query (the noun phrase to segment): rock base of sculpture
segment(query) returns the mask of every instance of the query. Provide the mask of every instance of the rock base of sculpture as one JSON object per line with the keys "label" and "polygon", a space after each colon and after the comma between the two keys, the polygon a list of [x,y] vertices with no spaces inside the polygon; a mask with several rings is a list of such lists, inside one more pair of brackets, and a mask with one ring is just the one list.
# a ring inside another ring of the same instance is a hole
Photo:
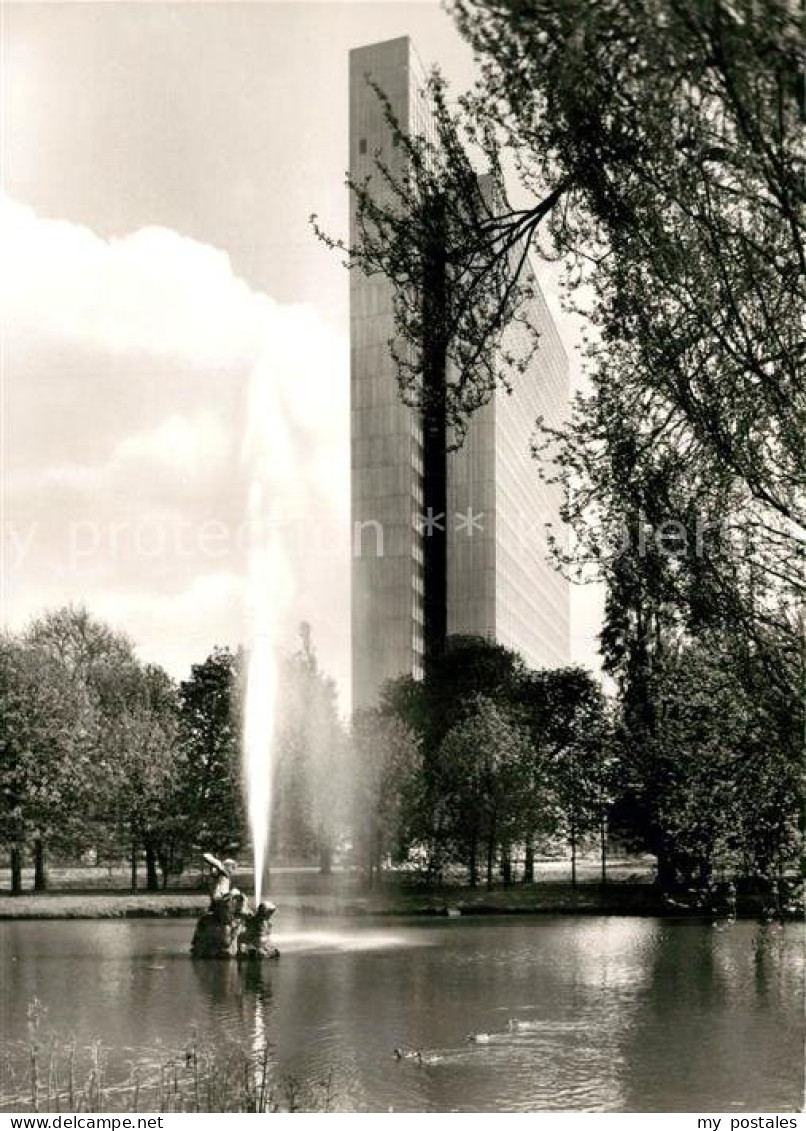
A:
{"label": "rock base of sculpture", "polygon": [[194,958],[252,960],[277,959],[280,952],[271,944],[271,919],[276,909],[272,903],[261,902],[253,912],[249,907],[248,900],[238,889],[232,888],[228,871],[217,859],[206,853],[204,858],[210,869],[208,884],[210,895],[210,908],[198,919],[191,945],[191,953]]}
{"label": "rock base of sculpture", "polygon": [[242,959],[256,959],[275,958],[279,957],[279,951],[273,945],[271,941],[271,918],[275,910],[274,904],[261,903],[252,914],[245,918],[243,933],[239,936],[237,946],[237,958]]}

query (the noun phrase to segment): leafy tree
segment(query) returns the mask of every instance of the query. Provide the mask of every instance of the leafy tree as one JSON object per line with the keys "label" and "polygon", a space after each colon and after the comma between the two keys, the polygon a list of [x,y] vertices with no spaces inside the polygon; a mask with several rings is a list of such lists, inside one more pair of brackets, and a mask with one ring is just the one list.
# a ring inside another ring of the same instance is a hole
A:
{"label": "leafy tree", "polygon": [[[137,664],[129,638],[92,616],[85,607],[70,605],[44,613],[33,621],[22,636],[21,644],[34,667],[39,669],[44,692],[58,696],[59,703],[55,715],[61,725],[43,752],[50,769],[42,779],[59,783],[53,798],[55,804],[48,815],[43,811],[40,834],[34,838],[35,887],[41,890],[45,885],[45,857],[48,840],[63,850],[89,846],[93,836],[102,838],[113,803],[113,766],[108,739],[109,728],[120,706],[120,692],[129,672],[136,670]],[[47,795],[47,786],[28,794],[41,800]]]}
{"label": "leafy tree", "polygon": [[24,635],[26,643],[41,650],[52,659],[62,664],[65,671],[76,681],[83,681],[101,697],[105,688],[114,694],[114,681],[109,678],[117,666],[131,663],[133,656],[132,643],[125,634],[117,631],[95,617],[82,605],[68,605],[58,609],[48,611],[31,623]]}
{"label": "leafy tree", "polygon": [[526,667],[515,652],[496,642],[481,637],[457,635],[447,638],[441,651],[429,657],[424,679],[420,681],[407,677],[389,681],[382,690],[381,711],[399,718],[418,738],[422,745],[423,758],[417,817],[414,823],[421,844],[426,846],[430,874],[438,873],[442,847],[445,801],[445,781],[440,771],[439,752],[441,743],[454,725],[462,720],[471,702],[479,696],[496,703],[506,704]]}
{"label": "leafy tree", "polygon": [[177,798],[170,788],[176,777],[175,696],[171,681],[159,668],[140,666],[127,639],[90,615],[84,608],[70,606],[43,614],[19,638],[5,637],[2,652],[5,838],[12,843],[12,887],[19,890],[21,854],[26,845],[33,849],[36,891],[46,887],[46,853],[49,848],[73,855],[90,846],[116,852],[121,841],[131,846],[134,875],[139,851],[145,845],[150,888],[156,886],[156,856],[168,829],[178,821]]}
{"label": "leafy tree", "polygon": [[241,726],[241,676],[242,658],[226,648],[216,648],[203,663],[193,665],[189,679],[181,684],[179,690],[179,739],[182,747],[184,763],[183,806],[188,819],[188,836],[194,843],[226,857],[246,840],[246,821],[244,804]]}
{"label": "leafy tree", "polygon": [[27,791],[27,778],[25,762],[26,742],[24,736],[28,721],[25,712],[26,702],[20,676],[20,655],[13,639],[5,633],[0,642],[0,744],[2,748],[2,814],[0,818],[3,843],[8,846],[10,857],[12,894],[19,894],[22,890],[23,847],[26,839],[23,800]]}
{"label": "leafy tree", "polygon": [[638,833],[637,845],[659,857],[659,882],[664,889],[707,884],[716,864],[732,866],[757,876],[771,878],[774,870],[793,860],[800,840],[798,827],[802,716],[793,718],[776,688],[760,684],[752,695],[736,676],[740,665],[754,661],[736,640],[712,638],[707,645],[684,642],[668,648],[652,673],[651,691],[658,722],[650,736],[640,743],[632,742],[629,730],[623,731],[625,777],[616,815],[621,825]]}
{"label": "leafy tree", "polygon": [[520,682],[516,697],[521,716],[529,728],[534,750],[529,814],[530,822],[525,831],[526,851],[525,881],[534,879],[532,847],[537,832],[565,833],[571,853],[572,884],[576,884],[577,851],[584,839],[594,833],[599,835],[604,876],[607,819],[611,798],[610,781],[613,757],[610,712],[601,687],[589,672],[579,667],[528,672]]}
{"label": "leafy tree", "polygon": [[415,736],[400,720],[378,710],[366,710],[355,713],[351,729],[352,761],[354,789],[352,820],[357,858],[366,870],[369,886],[373,886],[380,878],[384,860],[390,856],[403,855],[409,846],[413,829],[415,839],[417,834],[417,818],[422,762],[420,745]]}
{"label": "leafy tree", "polygon": [[492,886],[497,847],[501,846],[505,860],[509,859],[512,843],[521,836],[524,810],[527,804],[529,782],[526,775],[531,758],[531,747],[528,732],[514,721],[495,703],[478,696],[465,706],[464,716],[448,731],[439,748],[437,768],[439,795],[443,802],[443,839],[467,862],[471,888],[477,885],[479,852],[483,850],[486,858],[486,879],[488,888]]}
{"label": "leafy tree", "polygon": [[23,855],[27,847],[33,849],[35,866],[34,889],[44,890],[47,882],[46,851],[48,844],[66,850],[77,848],[85,831],[83,817],[91,808],[96,721],[90,700],[81,689],[77,691],[64,668],[44,651],[5,634],[0,642],[0,776],[2,780],[2,838],[10,850],[13,894],[21,892]]}
{"label": "leafy tree", "polygon": [[164,888],[171,872],[181,871],[189,832],[187,818],[183,810],[186,801],[187,761],[178,741],[178,703],[176,689],[167,674],[158,667],[134,665],[117,676],[118,710],[104,721],[104,742],[111,764],[114,821],[120,839],[131,847],[132,890],[137,890],[137,862],[141,848],[145,849],[147,889],[153,891],[159,888],[157,865],[161,866]]}
{"label": "leafy tree", "polygon": [[382,709],[399,714],[414,729],[422,733],[427,746],[434,749],[463,713],[469,700],[479,695],[492,700],[508,700],[526,669],[522,659],[517,653],[503,645],[480,636],[456,635],[447,638],[441,651],[431,659],[422,682],[405,678],[389,681],[382,691]]}
{"label": "leafy tree", "polygon": [[479,788],[471,755],[450,766],[446,759],[446,739],[459,726],[464,750],[468,715],[477,703],[494,708],[507,722],[529,736],[527,743],[517,745],[520,759],[517,772],[518,816],[517,831],[499,822],[503,872],[509,876],[510,847],[517,841],[525,848],[525,882],[534,879],[534,849],[537,836],[553,836],[565,829],[572,849],[572,869],[575,875],[577,847],[593,829],[602,835],[611,798],[609,778],[612,755],[609,713],[601,688],[588,672],[574,668],[530,672],[517,654],[497,643],[474,637],[449,637],[443,652],[433,658],[421,683],[404,677],[385,686],[381,710],[403,721],[422,740],[423,754],[418,814],[416,839],[429,847],[433,871],[438,871],[440,853],[446,847],[470,865],[471,883],[478,877],[476,853],[487,834],[481,833],[481,807],[473,800]]}
{"label": "leafy tree", "polygon": [[576,534],[574,552],[560,557],[560,565],[583,579],[596,576],[607,584],[608,596],[602,641],[605,664],[610,673],[622,677],[629,666],[636,677],[667,636],[738,632],[767,655],[773,679],[788,687],[794,704],[798,697],[802,629],[797,611],[802,587],[799,549],[770,512],[752,501],[733,473],[705,467],[688,445],[673,443],[659,434],[652,413],[636,414],[630,391],[612,373],[608,381],[596,379],[594,393],[578,406],[577,418],[561,439],[562,458],[558,474],[567,494],[564,517]]}

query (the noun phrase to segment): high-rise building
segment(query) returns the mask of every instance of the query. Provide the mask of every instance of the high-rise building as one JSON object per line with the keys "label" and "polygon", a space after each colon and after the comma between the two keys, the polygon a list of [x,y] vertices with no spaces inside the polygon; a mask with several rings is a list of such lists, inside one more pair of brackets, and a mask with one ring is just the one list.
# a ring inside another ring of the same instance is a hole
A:
{"label": "high-rise building", "polygon": [[[370,278],[355,270],[350,283],[351,357],[351,439],[353,547],[352,586],[353,704],[357,708],[373,705],[384,680],[403,674],[422,676],[427,650],[447,634],[474,634],[496,639],[519,652],[532,667],[561,666],[569,661],[569,601],[567,584],[547,560],[546,522],[559,531],[559,488],[540,479],[529,447],[538,415],[555,424],[563,418],[568,404],[568,363],[560,339],[538,284],[529,314],[541,342],[528,371],[517,379],[512,394],[502,390],[472,416],[463,445],[452,453],[436,448],[420,412],[402,403],[389,343],[394,334],[391,284],[379,274]],[[404,151],[396,144],[383,107],[368,79],[382,88],[401,130],[425,135],[431,129],[422,68],[408,36],[350,52],[349,168],[354,179],[373,174],[378,152],[394,174],[403,172]],[[508,334],[525,333],[522,327],[513,327]]]}

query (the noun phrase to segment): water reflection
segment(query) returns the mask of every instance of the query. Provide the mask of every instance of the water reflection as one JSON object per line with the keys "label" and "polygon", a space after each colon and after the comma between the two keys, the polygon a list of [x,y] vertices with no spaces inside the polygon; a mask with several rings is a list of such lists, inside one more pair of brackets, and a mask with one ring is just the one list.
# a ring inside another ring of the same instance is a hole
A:
{"label": "water reflection", "polygon": [[769,928],[745,922],[720,931],[695,923],[665,922],[632,1030],[624,1047],[625,1098],[628,1109],[688,1111],[704,1108],[719,1110],[760,1108],[772,1111],[796,1111],[804,1077],[799,1049],[802,1045],[802,933],[795,924],[772,935]]}
{"label": "water reflection", "polygon": [[244,1019],[248,1028],[255,1003],[259,1002],[263,1011],[269,1008],[272,996],[271,967],[266,963],[190,960],[190,966],[200,991],[194,1001],[205,1003],[209,1017],[213,1020],[220,1016],[222,1005],[225,1001],[230,1016]]}
{"label": "water reflection", "polygon": [[[272,1075],[320,1076],[332,1069],[342,1109],[375,1111],[616,1110],[796,1110],[801,1092],[802,933],[796,924],[782,929],[741,922],[719,931],[706,924],[630,918],[555,918],[289,924],[276,937],[283,956],[277,963],[192,962],[187,955],[188,922],[10,923],[3,925],[4,1024],[11,1035],[24,1035],[26,1005],[35,995],[49,1007],[52,1024],[86,1042],[99,1037],[111,1048],[110,1071],[123,1066],[134,1048],[185,1048],[192,1032],[207,1041],[239,1042],[254,1053],[270,1049]],[[393,1059],[394,1048],[423,1051],[420,1058]],[[481,1033],[489,1039],[471,1043],[466,1036]]]}

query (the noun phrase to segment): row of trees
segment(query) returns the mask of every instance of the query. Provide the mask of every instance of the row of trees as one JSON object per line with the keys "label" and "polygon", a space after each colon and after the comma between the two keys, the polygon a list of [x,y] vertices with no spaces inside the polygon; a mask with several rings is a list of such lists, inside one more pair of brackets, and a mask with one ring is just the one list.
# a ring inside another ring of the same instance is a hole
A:
{"label": "row of trees", "polygon": [[571,855],[572,874],[575,880],[577,853],[584,840],[605,827],[613,756],[611,712],[599,686],[585,670],[571,668],[536,672],[528,670],[516,653],[500,645],[475,637],[454,637],[430,665],[424,682],[405,678],[388,684],[376,721],[381,728],[405,726],[419,753],[409,785],[406,834],[407,845],[417,844],[424,855],[428,874],[439,875],[449,861],[466,864],[470,885],[475,886],[483,870],[490,885],[499,872],[507,883],[512,876],[512,856],[516,845],[523,851],[525,880],[534,878],[534,852],[537,842],[566,841]]}
{"label": "row of trees", "polygon": [[129,640],[80,608],[66,608],[45,614],[19,636],[7,634],[0,638],[0,837],[9,854],[12,891],[21,891],[23,859],[28,851],[33,856],[36,890],[46,888],[48,852],[74,859],[87,850],[110,862],[130,858],[132,887],[138,886],[138,863],[144,855],[148,888],[154,889],[182,870],[193,845],[204,842],[220,849],[235,847],[245,834],[240,786],[237,656],[220,649],[194,668],[189,680],[177,686],[161,667],[139,663]]}
{"label": "row of trees", "polygon": [[[358,714],[349,733],[338,716],[335,684],[320,671],[307,629],[303,628],[301,647],[282,665],[270,849],[274,859],[316,860],[328,872],[336,849],[349,842],[372,882],[390,858],[424,853],[428,874],[437,876],[448,861],[466,862],[474,885],[484,858],[489,881],[500,858],[506,876],[511,846],[524,841],[530,860],[536,836],[566,833],[575,859],[577,845],[594,824],[605,821],[604,771],[610,754],[607,707],[597,685],[583,671],[532,673],[508,650],[475,639],[456,640],[423,684],[405,679],[389,685],[380,710]],[[110,863],[130,857],[132,887],[137,887],[138,862],[144,857],[148,889],[167,883],[202,846],[229,856],[246,845],[241,757],[242,655],[219,648],[178,687],[161,668],[139,663],[128,640],[81,609],[67,608],[46,614],[21,635],[0,640],[0,719],[2,723],[2,836],[11,860],[12,890],[20,891],[24,854],[34,857],[36,890],[45,889],[48,853],[74,859],[87,850]]]}
{"label": "row of trees", "polygon": [[[798,850],[799,734],[787,700],[759,666],[751,694],[738,670],[754,663],[754,653],[682,644],[653,669],[649,693],[657,715],[655,730],[636,739],[635,708],[625,696],[610,702],[590,674],[579,668],[531,671],[512,650],[474,636],[451,638],[422,681],[404,677],[387,684],[379,708],[357,713],[348,729],[339,717],[335,685],[320,669],[305,626],[300,647],[282,663],[271,847],[271,859],[315,861],[327,873],[337,849],[347,850],[373,884],[389,862],[416,864],[433,881],[450,866],[463,866],[470,884],[513,879],[513,856],[522,859],[522,880],[531,882],[539,846],[567,847],[574,881],[581,849],[600,851],[603,879],[609,844],[656,855],[664,888],[708,881],[716,865],[766,877],[792,862]],[[241,759],[242,654],[218,648],[178,686],[158,667],[139,663],[128,640],[81,609],[67,608],[40,617],[25,633],[0,639],[0,835],[10,857],[13,891],[21,891],[23,858],[33,858],[35,889],[46,888],[48,854],[74,860],[87,850],[111,864],[130,858],[132,888],[143,858],[148,889],[164,885],[204,848],[227,857],[247,846]]]}
{"label": "row of trees", "polygon": [[371,875],[385,852],[404,857],[416,846],[430,875],[438,876],[449,861],[464,864],[472,886],[484,871],[488,884],[499,874],[508,883],[515,849],[523,856],[523,880],[533,880],[535,846],[564,843],[570,855],[573,883],[579,849],[599,848],[603,880],[609,845],[656,856],[659,885],[665,890],[709,883],[717,866],[747,877],[766,879],[797,862],[800,841],[800,735],[789,704],[758,670],[754,692],[747,691],[737,669],[749,659],[735,654],[733,641],[707,648],[682,641],[653,672],[649,696],[659,715],[655,731],[636,742],[629,703],[621,696],[609,702],[589,673],[577,668],[532,672],[507,648],[474,638],[453,638],[421,682],[405,679],[388,684],[381,709],[356,719],[357,746],[376,775],[364,856]]}
{"label": "row of trees", "polygon": [[[9,855],[12,892],[21,892],[23,861],[34,861],[34,890],[46,889],[48,855],[74,861],[86,853],[111,866],[129,858],[132,888],[137,888],[139,865],[144,862],[147,889],[165,886],[205,849],[227,858],[248,847],[242,754],[242,705],[246,661],[242,652],[219,647],[179,685],[159,666],[139,662],[129,639],[80,608],[68,607],[44,614],[21,633],[0,636],[0,841]],[[300,650],[286,657],[281,669],[271,850],[274,858],[317,859],[325,872],[351,821],[349,745],[338,714],[335,684],[320,671],[306,625],[302,627]]]}

